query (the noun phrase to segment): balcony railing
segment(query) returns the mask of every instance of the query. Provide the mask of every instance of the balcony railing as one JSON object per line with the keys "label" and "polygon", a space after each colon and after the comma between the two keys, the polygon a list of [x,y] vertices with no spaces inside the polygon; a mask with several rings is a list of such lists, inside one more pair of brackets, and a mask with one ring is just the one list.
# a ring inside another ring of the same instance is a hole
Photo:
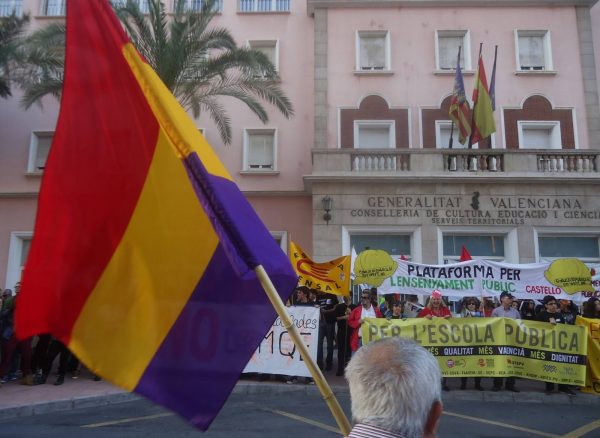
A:
{"label": "balcony railing", "polygon": [[290,4],[291,0],[239,0],[239,12],[290,12]]}
{"label": "balcony railing", "polygon": [[447,173],[448,175],[469,173],[488,174],[527,174],[532,176],[553,173],[577,175],[575,174],[597,174],[600,178],[600,150],[551,150],[461,149],[450,150],[420,149],[371,150],[359,149],[313,149],[313,174],[342,172],[363,173],[402,174],[406,173],[431,174]]}
{"label": "balcony railing", "polygon": [[0,17],[6,17],[12,15],[13,13],[17,16],[22,16],[22,0],[0,0]]}

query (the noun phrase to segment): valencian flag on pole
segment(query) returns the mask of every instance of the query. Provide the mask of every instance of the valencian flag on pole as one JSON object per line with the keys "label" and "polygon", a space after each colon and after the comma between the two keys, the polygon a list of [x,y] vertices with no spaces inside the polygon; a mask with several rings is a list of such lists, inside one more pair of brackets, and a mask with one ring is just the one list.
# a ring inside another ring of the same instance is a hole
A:
{"label": "valencian flag on pole", "polygon": [[65,80],[59,118],[40,193],[35,232],[17,304],[16,327],[20,339],[47,332],[61,340],[94,372],[121,387],[133,391],[180,414],[202,430],[207,429],[235,385],[239,375],[277,316],[252,269],[262,264],[284,301],[291,294],[298,280],[286,255],[282,252],[189,117],[129,41],[107,0],[68,0]]}
{"label": "valencian flag on pole", "polygon": [[485,71],[481,54],[479,55],[478,68],[475,80],[475,86],[473,92],[473,113],[471,130],[472,130],[471,144],[475,144],[481,140],[486,138],[496,131],[495,123],[493,115],[492,103],[490,98]]}
{"label": "valencian flag on pole", "polygon": [[343,256],[327,262],[318,263],[313,261],[296,243],[290,241],[290,259],[295,270],[298,275],[298,286],[305,286],[320,292],[338,295],[349,295],[350,281],[351,256]]}
{"label": "valencian flag on pole", "polygon": [[464,144],[471,134],[470,117],[470,108],[466,96],[461,68],[460,65],[460,56],[457,63],[453,93],[450,102],[449,115],[456,125],[459,133],[459,143]]}

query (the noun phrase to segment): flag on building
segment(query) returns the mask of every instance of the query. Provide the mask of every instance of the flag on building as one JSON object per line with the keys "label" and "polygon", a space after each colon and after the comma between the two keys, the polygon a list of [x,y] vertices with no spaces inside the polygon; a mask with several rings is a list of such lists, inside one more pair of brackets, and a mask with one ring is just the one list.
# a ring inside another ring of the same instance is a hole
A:
{"label": "flag on building", "polygon": [[349,295],[350,281],[351,256],[343,256],[330,261],[320,263],[314,262],[295,242],[290,242],[290,259],[295,270],[298,275],[298,286],[305,286],[320,292],[338,295]]}
{"label": "flag on building", "polygon": [[358,256],[354,247],[355,246],[352,246],[351,251],[351,267],[350,265],[351,272],[350,277],[352,281],[355,279],[354,268],[355,261],[357,257]]}
{"label": "flag on building", "polygon": [[494,61],[492,73],[490,83],[489,90],[490,100],[491,98],[492,111],[495,111],[496,107],[495,98],[495,89],[496,75],[497,53],[498,46],[496,46],[495,49]]}
{"label": "flag on building", "polygon": [[471,144],[477,143],[481,140],[486,138],[496,131],[495,123],[493,115],[492,103],[490,98],[486,75],[481,54],[479,57],[478,66],[473,94],[473,113],[471,131]]}
{"label": "flag on building", "polygon": [[450,101],[449,114],[451,119],[457,127],[459,134],[459,143],[464,144],[471,134],[470,111],[470,107],[466,97],[463,78],[460,63],[460,56],[457,62],[453,93]]}
{"label": "flag on building", "polygon": [[67,44],[64,87],[58,123],[41,186],[35,230],[16,311],[16,330],[20,339],[47,332],[61,340],[90,369],[112,383],[146,397],[182,415],[200,429],[207,429],[237,382],[239,375],[277,316],[253,271],[258,264],[264,267],[284,301],[288,298],[298,281],[286,255],[280,249],[185,111],[131,44],[107,0],[69,0],[67,14]]}
{"label": "flag on building", "polygon": [[472,258],[466,247],[463,245],[462,244],[461,251],[460,262],[462,262],[472,260]]}

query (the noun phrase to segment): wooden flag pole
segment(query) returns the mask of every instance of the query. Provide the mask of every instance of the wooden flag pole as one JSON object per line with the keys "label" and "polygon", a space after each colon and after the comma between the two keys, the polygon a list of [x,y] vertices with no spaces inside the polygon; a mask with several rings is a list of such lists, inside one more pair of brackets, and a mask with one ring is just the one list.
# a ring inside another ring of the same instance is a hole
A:
{"label": "wooden flag pole", "polygon": [[322,373],[311,356],[306,345],[302,339],[287,310],[284,304],[267,274],[262,265],[259,265],[254,269],[260,282],[282,322],[283,326],[288,332],[295,345],[298,349],[323,398],[328,406],[343,435],[346,436],[350,433],[351,426],[339,403]]}

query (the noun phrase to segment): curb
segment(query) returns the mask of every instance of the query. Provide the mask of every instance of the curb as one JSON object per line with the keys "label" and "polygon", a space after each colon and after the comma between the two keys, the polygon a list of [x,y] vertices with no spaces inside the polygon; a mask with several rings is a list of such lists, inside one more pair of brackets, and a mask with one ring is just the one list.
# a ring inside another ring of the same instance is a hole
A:
{"label": "curb", "polygon": [[[103,406],[140,400],[144,398],[135,394],[123,391],[109,394],[86,396],[76,396],[69,399],[64,399],[19,406],[0,408],[0,421],[23,417],[42,415],[56,412]],[[443,401],[469,401],[519,403],[531,403],[585,405],[600,405],[600,397],[590,394],[578,393],[577,397],[570,397],[565,394],[557,394],[547,395],[542,392],[523,392],[519,393],[464,390],[455,390],[443,393]],[[241,382],[234,387],[232,393],[243,395],[287,394],[314,395],[320,393],[315,385],[297,384],[289,385],[278,383],[266,383],[256,384]],[[333,394],[343,396],[349,396],[348,386],[336,385],[331,387]]]}

